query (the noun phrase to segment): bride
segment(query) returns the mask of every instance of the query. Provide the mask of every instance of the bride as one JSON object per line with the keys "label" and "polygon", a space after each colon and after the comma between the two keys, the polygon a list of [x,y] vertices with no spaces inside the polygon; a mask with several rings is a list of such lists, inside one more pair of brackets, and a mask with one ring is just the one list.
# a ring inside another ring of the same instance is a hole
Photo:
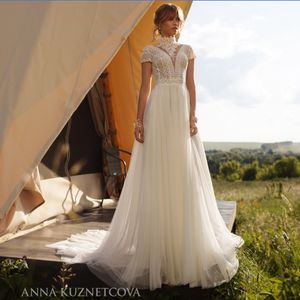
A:
{"label": "bride", "polygon": [[[178,6],[171,4],[163,4],[156,10],[154,18],[154,35],[158,35],[158,41],[144,47],[141,54],[142,80],[139,96],[138,110],[134,133],[135,137],[129,169],[114,215],[108,230],[91,230],[73,235],[67,239],[47,246],[55,249],[62,260],[68,263],[86,263],[88,267],[97,277],[110,286],[119,287],[135,287],[153,290],[165,284],[172,285],[183,285],[187,284],[191,287],[211,288],[231,280],[238,270],[239,262],[236,255],[237,249],[243,245],[244,241],[241,237],[230,232],[226,226],[217,206],[204,148],[196,124],[196,96],[194,78],[194,67],[195,53],[190,45],[178,43],[175,37],[183,26],[183,12]],[[153,78],[156,84],[151,90]]]}

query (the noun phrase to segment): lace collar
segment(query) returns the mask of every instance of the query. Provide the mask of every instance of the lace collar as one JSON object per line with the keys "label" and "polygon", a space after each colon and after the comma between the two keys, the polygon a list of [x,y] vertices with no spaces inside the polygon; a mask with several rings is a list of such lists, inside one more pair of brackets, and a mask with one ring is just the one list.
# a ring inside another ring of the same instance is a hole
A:
{"label": "lace collar", "polygon": [[160,36],[159,43],[158,42],[157,46],[168,52],[168,54],[172,57],[174,57],[177,49],[177,46],[180,44],[176,41],[175,36]]}
{"label": "lace collar", "polygon": [[170,44],[177,43],[175,38],[175,34],[174,36],[160,36],[159,41],[159,45],[161,46],[165,46]]}

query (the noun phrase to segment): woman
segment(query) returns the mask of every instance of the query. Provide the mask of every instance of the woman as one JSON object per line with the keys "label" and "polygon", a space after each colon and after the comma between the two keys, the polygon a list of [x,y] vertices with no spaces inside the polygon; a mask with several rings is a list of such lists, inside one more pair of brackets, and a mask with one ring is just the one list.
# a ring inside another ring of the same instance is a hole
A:
{"label": "woman", "polygon": [[[243,239],[228,230],[218,210],[204,149],[196,124],[197,120],[195,116],[196,96],[194,80],[194,51],[190,45],[178,43],[175,38],[183,24],[183,14],[181,8],[171,4],[162,4],[155,13],[154,24],[159,40],[155,45],[147,45],[141,53],[142,75],[142,82],[140,91],[137,118],[134,132],[135,136],[130,165],[118,204],[108,231],[102,230],[92,230],[73,236],[66,241],[62,241],[48,246],[58,249],[57,254],[62,255],[62,259],[68,263],[85,262],[91,271],[110,286],[133,287],[155,289],[160,287],[164,284],[198,286],[205,288],[213,287],[229,281],[236,273],[239,265],[235,250],[244,243]],[[157,83],[150,93],[152,77]]]}

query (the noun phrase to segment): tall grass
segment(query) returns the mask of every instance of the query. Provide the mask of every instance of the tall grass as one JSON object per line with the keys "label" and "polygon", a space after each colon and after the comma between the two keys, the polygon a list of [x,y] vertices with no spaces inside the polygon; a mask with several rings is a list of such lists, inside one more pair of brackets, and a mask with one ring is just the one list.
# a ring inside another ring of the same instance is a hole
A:
{"label": "tall grass", "polygon": [[236,200],[238,204],[237,223],[237,234],[241,235],[245,241],[243,248],[239,249],[237,254],[240,261],[240,266],[238,272],[230,282],[215,288],[213,295],[213,299],[300,299],[300,184],[300,179],[262,182],[236,182],[214,181],[216,195],[218,199]]}

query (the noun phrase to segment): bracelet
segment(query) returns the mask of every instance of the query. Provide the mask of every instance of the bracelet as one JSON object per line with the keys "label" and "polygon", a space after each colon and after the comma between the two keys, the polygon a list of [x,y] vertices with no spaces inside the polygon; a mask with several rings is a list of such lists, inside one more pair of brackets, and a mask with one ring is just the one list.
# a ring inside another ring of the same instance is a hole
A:
{"label": "bracelet", "polygon": [[134,127],[141,128],[143,128],[143,121],[139,118],[138,117],[134,123],[133,122],[134,126]]}
{"label": "bracelet", "polygon": [[196,116],[192,116],[191,115],[190,120],[195,122],[196,124],[198,120]]}

